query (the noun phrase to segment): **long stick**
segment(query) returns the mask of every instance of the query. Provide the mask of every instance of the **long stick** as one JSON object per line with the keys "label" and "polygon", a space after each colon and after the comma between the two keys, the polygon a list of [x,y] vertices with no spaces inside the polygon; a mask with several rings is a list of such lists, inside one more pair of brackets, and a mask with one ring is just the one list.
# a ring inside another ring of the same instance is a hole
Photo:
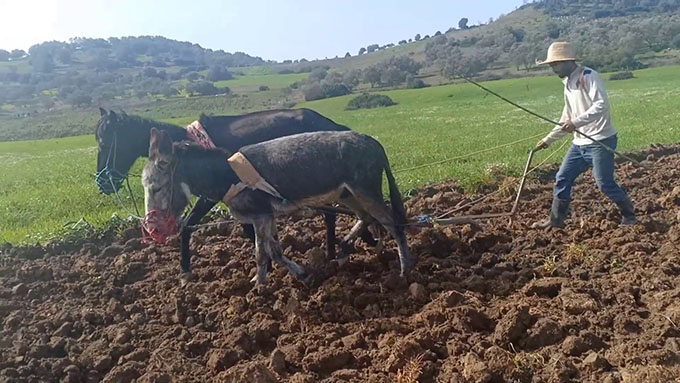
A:
{"label": "long stick", "polygon": [[[536,117],[554,125],[561,125],[559,123],[536,113],[518,104],[495,92],[472,80],[466,77],[461,76],[461,78],[474,85],[491,94],[516,107]],[[610,152],[635,164],[641,167],[646,167],[636,160],[628,156],[617,151],[605,144],[599,141],[584,133],[577,131],[577,133],[585,137],[598,144]]]}
{"label": "long stick", "polygon": [[536,151],[532,149],[529,154],[529,155],[520,183],[516,197],[510,214],[511,218],[515,214],[520,201],[521,195],[525,185],[527,177],[533,157]]}

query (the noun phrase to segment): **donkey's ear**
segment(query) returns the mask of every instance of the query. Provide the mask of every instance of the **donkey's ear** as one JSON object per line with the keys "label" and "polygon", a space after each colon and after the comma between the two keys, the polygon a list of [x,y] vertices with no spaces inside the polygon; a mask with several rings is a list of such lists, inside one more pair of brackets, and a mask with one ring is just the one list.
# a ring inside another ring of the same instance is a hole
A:
{"label": "donkey's ear", "polygon": [[159,146],[161,137],[161,132],[157,129],[153,127],[152,127],[150,131],[149,150],[149,157],[151,157],[157,153],[158,153]]}
{"label": "donkey's ear", "polygon": [[105,108],[100,107],[99,109],[101,117],[103,117],[107,115],[108,113]]}
{"label": "donkey's ear", "polygon": [[159,146],[159,152],[165,154],[169,155],[173,153],[173,144],[172,140],[167,132],[159,130],[160,139]]}
{"label": "donkey's ear", "polygon": [[151,157],[158,154],[163,155],[171,155],[173,152],[172,141],[169,135],[165,132],[152,127],[151,132],[149,148],[149,156]]}

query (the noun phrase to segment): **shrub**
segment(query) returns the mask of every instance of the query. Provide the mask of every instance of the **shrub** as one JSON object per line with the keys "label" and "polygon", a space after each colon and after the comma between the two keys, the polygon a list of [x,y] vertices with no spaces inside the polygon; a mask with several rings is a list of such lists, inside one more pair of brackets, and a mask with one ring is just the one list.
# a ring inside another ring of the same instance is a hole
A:
{"label": "shrub", "polygon": [[414,78],[412,77],[407,77],[406,86],[407,88],[416,89],[427,87],[427,83],[426,85],[423,80]]}
{"label": "shrub", "polygon": [[218,65],[214,65],[208,70],[206,78],[210,81],[215,82],[213,81],[229,80],[233,78],[233,75],[229,72],[227,68]]}
{"label": "shrub", "polygon": [[267,91],[271,89],[266,85],[260,85],[258,89],[260,90],[258,91]]}
{"label": "shrub", "polygon": [[348,110],[365,109],[381,107],[386,107],[391,106],[396,104],[389,96],[383,95],[373,95],[366,93],[358,96],[349,101],[346,109]]}
{"label": "shrub", "polygon": [[634,74],[632,72],[628,71],[623,71],[625,72],[620,72],[612,74],[609,79],[613,81],[616,80],[622,80],[634,78]]}
{"label": "shrub", "polygon": [[306,86],[303,90],[304,96],[306,101],[312,101],[322,99],[324,98],[323,90],[320,84],[318,83],[313,83],[313,84]]}
{"label": "shrub", "polygon": [[327,83],[322,85],[322,89],[324,98],[336,97],[346,95],[351,93],[348,87],[341,83],[333,84]]}

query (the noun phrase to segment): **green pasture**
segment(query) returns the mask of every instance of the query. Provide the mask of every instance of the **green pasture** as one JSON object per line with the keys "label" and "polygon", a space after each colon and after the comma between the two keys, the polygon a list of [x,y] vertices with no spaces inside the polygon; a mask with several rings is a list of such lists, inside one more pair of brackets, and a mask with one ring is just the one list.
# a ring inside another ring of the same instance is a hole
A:
{"label": "green pasture", "polygon": [[254,92],[258,91],[260,86],[266,86],[272,90],[280,90],[298,81],[305,79],[309,76],[309,73],[294,73],[290,74],[254,74],[243,76],[238,76],[233,79],[215,82],[215,86],[220,87],[228,87],[234,92]]}
{"label": "green pasture", "polygon": [[[447,178],[456,178],[468,189],[489,181],[489,168],[500,169],[506,174],[518,175],[526,159],[526,151],[538,141],[538,137],[512,146],[413,171],[402,171],[408,168],[487,149],[525,138],[545,133],[553,127],[514,108],[468,84],[456,84],[415,90],[399,90],[384,92],[399,104],[387,108],[345,111],[350,96],[305,103],[298,106],[314,109],[337,122],[374,136],[384,145],[402,191]],[[96,149],[94,138],[90,135],[49,140],[0,143],[0,241],[19,243],[44,240],[67,224],[83,218],[94,225],[101,225],[113,215],[128,216],[127,211],[121,208],[114,197],[99,195],[94,183]],[[677,107],[680,91],[679,66],[648,69],[635,72],[636,79],[607,82],[621,149],[628,150],[644,147],[654,142],[667,143],[680,141],[680,111]],[[563,104],[562,85],[558,78],[550,76],[487,82],[486,86],[548,117],[558,118]],[[201,112],[207,101],[192,105],[187,102],[179,104],[165,103],[143,112],[148,116],[182,123],[190,121]],[[138,177],[130,179],[141,210],[142,191]],[[536,156],[536,162],[541,161],[559,146],[561,142]],[[143,162],[139,160],[132,172],[139,173]],[[132,210],[131,201],[124,196],[125,206]],[[557,154],[551,161],[560,161]]]}

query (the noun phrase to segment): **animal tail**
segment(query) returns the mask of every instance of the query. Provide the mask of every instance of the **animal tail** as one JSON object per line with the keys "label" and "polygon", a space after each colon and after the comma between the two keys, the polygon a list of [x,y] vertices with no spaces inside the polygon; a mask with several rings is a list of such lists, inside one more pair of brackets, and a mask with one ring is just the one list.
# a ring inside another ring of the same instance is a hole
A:
{"label": "animal tail", "polygon": [[394,219],[396,224],[402,225],[407,223],[407,217],[402,198],[389,164],[389,163],[385,154],[385,164],[384,168],[389,186],[390,202],[393,214]]}

